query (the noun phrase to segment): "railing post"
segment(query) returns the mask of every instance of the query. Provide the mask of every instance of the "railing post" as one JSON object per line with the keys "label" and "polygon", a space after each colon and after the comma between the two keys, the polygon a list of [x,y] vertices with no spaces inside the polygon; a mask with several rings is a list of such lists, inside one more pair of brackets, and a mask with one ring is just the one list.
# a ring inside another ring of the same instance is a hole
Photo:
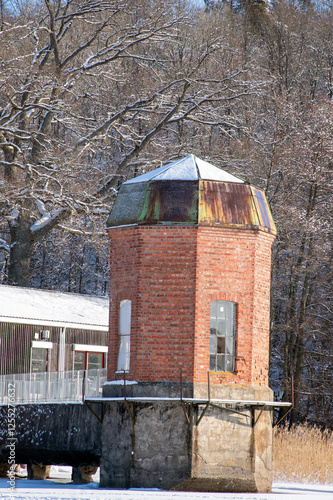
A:
{"label": "railing post", "polygon": [[86,374],[86,370],[84,370],[82,384],[82,401],[84,401],[85,397],[85,386]]}

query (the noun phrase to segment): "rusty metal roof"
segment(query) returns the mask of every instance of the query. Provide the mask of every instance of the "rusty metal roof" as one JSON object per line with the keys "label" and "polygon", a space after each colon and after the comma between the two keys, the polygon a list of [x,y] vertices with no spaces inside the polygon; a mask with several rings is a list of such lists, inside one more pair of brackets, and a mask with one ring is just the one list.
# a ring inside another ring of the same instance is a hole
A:
{"label": "rusty metal roof", "polygon": [[263,191],[200,159],[192,154],[182,159],[164,166],[125,182],[121,187],[107,222],[107,228],[136,224],[193,224],[228,227],[241,227],[251,229],[259,229],[276,234],[275,226]]}

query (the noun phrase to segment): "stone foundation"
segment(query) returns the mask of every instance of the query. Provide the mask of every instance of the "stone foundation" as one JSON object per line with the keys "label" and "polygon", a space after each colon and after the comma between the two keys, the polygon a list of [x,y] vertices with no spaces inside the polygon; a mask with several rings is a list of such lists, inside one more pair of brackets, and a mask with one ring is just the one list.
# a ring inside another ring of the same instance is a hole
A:
{"label": "stone foundation", "polygon": [[[190,491],[270,492],[272,483],[272,435],[271,410],[262,410],[249,405],[240,405],[236,407],[215,403],[207,408],[199,423],[206,404],[186,404],[183,409],[180,399],[180,386],[175,383],[143,384],[139,383],[126,386],[126,397],[146,397],[175,398],[175,401],[137,402],[105,402],[102,442],[101,475],[100,483],[101,487],[126,488],[134,487],[170,489]],[[211,386],[211,399],[245,400],[250,401],[272,401],[272,391],[265,387],[242,386],[237,384],[221,385]],[[207,398],[207,386],[187,384],[183,389],[183,398]],[[104,385],[104,397],[123,397],[123,387],[116,385]],[[189,424],[184,412],[188,414]]]}
{"label": "stone foundation", "polygon": [[79,484],[87,484],[93,482],[93,477],[92,477],[97,471],[98,467],[90,466],[82,466],[80,467],[73,467],[72,470],[72,479],[74,483]]}
{"label": "stone foundation", "polygon": [[10,466],[7,461],[7,463],[0,463],[0,476],[1,478],[8,477],[8,472],[10,468]]}
{"label": "stone foundation", "polygon": [[32,479],[44,480],[50,477],[50,475],[51,465],[35,464],[27,464],[27,473],[28,479],[34,480]]}

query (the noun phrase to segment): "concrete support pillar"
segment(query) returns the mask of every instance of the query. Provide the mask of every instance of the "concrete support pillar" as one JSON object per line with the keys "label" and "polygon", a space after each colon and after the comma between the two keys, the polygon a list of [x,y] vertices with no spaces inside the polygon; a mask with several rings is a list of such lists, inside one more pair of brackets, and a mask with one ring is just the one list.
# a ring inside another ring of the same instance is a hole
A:
{"label": "concrete support pillar", "polygon": [[97,471],[98,467],[90,466],[81,466],[79,467],[73,467],[72,470],[72,479],[74,483],[79,484],[85,484],[93,482],[93,477],[92,477]]}
{"label": "concrete support pillar", "polygon": [[10,466],[9,464],[5,462],[6,463],[0,463],[0,477],[5,478],[3,477],[8,477],[8,472],[10,468]]}
{"label": "concrete support pillar", "polygon": [[35,464],[27,464],[27,473],[28,479],[37,479],[44,480],[50,477],[50,475],[51,465]]}
{"label": "concrete support pillar", "polygon": [[[250,404],[229,405],[217,404],[211,405],[205,410],[205,404],[188,404],[184,408],[180,401],[163,401],[145,402],[140,391],[158,396],[157,385],[151,384],[151,392],[146,385],[137,384],[132,386],[130,394],[143,399],[134,403],[127,401],[105,403],[102,443],[101,476],[100,483],[102,487],[125,488],[129,487],[172,489],[183,491],[250,492],[270,492],[272,482],[272,438],[271,409],[258,410]],[[222,390],[232,393],[232,399],[249,401],[257,399],[269,401],[273,398],[270,389],[226,385],[217,389],[218,397],[223,399]],[[172,387],[160,386],[160,397],[175,398],[179,391]]]}

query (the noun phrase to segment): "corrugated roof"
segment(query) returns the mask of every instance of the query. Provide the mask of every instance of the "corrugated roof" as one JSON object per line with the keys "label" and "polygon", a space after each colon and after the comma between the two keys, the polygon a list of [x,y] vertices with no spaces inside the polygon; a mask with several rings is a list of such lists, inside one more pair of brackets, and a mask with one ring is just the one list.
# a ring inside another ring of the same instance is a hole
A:
{"label": "corrugated roof", "polygon": [[59,326],[75,328],[107,331],[108,327],[109,309],[109,302],[107,297],[99,297],[34,289],[28,288],[23,288],[14,286],[0,285],[0,322],[22,323],[48,326]]}

